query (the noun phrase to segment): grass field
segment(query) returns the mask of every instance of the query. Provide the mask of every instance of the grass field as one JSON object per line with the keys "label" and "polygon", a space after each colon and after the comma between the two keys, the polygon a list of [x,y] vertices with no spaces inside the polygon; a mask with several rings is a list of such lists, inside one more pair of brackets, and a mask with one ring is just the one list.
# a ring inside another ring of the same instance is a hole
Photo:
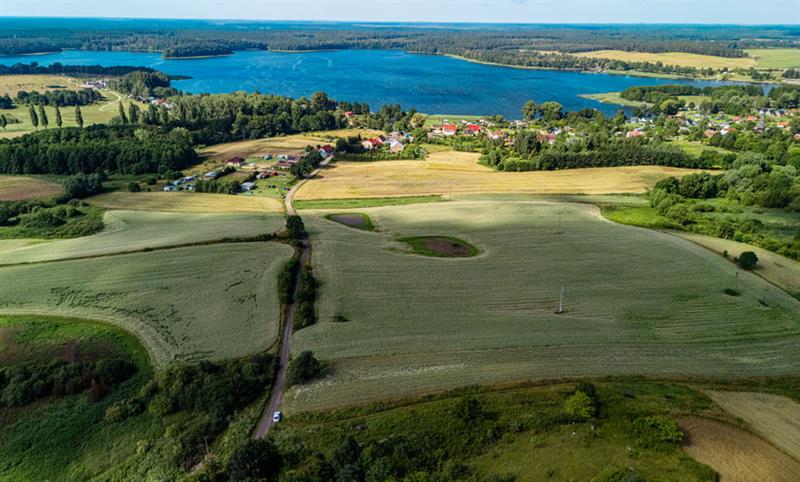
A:
{"label": "grass field", "polygon": [[762,69],[780,69],[796,67],[800,67],[800,49],[784,48],[782,49],[747,49],[746,52],[752,57],[756,59],[756,67]]}
{"label": "grass field", "polygon": [[[734,286],[736,267],[693,243],[662,233],[604,222],[595,206],[522,202],[455,201],[357,210],[368,214],[380,232],[361,232],[323,218],[325,211],[302,212],[315,246],[313,262],[323,287],[318,305],[320,323],[294,334],[293,351],[313,350],[321,359],[332,361],[332,373],[320,381],[292,391],[287,399],[292,410],[319,408],[468,385],[528,379],[617,374],[744,376],[793,373],[800,360],[800,303],[754,275],[740,272],[738,297],[723,295],[723,289]],[[471,259],[439,259],[398,253],[397,237],[453,235],[478,247],[482,254]],[[566,289],[566,313],[556,315],[561,286]],[[330,323],[336,313],[353,320],[348,323]]]}
{"label": "grass field", "polygon": [[277,295],[277,273],[293,251],[287,246],[275,243],[241,243],[166,250],[85,260],[63,261],[41,264],[0,267],[0,312],[7,314],[41,314],[103,320],[135,333],[157,365],[181,360],[192,361],[228,358],[265,350],[275,341],[278,330],[279,305]]}
{"label": "grass field", "polygon": [[324,169],[318,176],[304,184],[295,197],[299,201],[328,199],[365,198],[403,196],[441,195],[448,198],[452,195],[487,193],[567,194],[581,193],[588,194],[625,193],[642,192],[663,177],[686,175],[693,170],[653,166],[578,169],[558,171],[498,172],[477,163],[479,154],[449,151],[432,153],[424,160],[366,162],[338,162]]}
{"label": "grass field", "polygon": [[707,391],[711,399],[730,414],[741,419],[758,434],[796,459],[797,474],[800,478],[800,404],[788,398],[779,395],[750,392]]}
{"label": "grass field", "polygon": [[620,92],[606,92],[608,93],[588,94],[581,94],[580,97],[595,100],[602,103],[612,104],[631,107],[647,106],[647,102],[634,101],[628,100],[621,97]]}
{"label": "grass field", "polygon": [[800,263],[777,254],[758,247],[730,240],[708,236],[700,234],[676,231],[671,234],[690,240],[721,255],[726,251],[731,258],[737,257],[744,251],[751,251],[755,252],[759,260],[758,266],[754,272],[768,281],[782,288],[794,296],[800,296]]}
{"label": "grass field", "polygon": [[610,59],[631,62],[649,62],[654,63],[661,62],[666,65],[670,65],[685,66],[699,68],[711,68],[718,69],[727,68],[731,69],[738,68],[749,68],[756,65],[755,59],[749,58],[729,58],[680,52],[653,53],[637,52],[632,52],[617,50],[600,50],[574,54],[581,57]]}
{"label": "grass field", "polygon": [[685,417],[680,419],[680,426],[690,441],[682,448],[693,458],[712,467],[719,475],[721,481],[788,481],[800,479],[800,463],[753,434],[725,423],[710,419],[695,417]]}
{"label": "grass field", "polygon": [[40,179],[24,176],[0,175],[0,201],[9,201],[50,198],[58,195],[63,192],[63,188],[58,184]]}
{"label": "grass field", "polygon": [[226,238],[248,237],[275,232],[283,228],[283,216],[264,214],[221,214],[217,213],[199,214],[134,211],[107,211],[104,217],[105,228],[102,232],[87,237],[31,243],[6,241],[0,241],[0,265],[102,255],[185,244],[211,241]]}
{"label": "grass field", "polygon": [[58,75],[4,75],[0,77],[0,96],[7,94],[13,99],[19,91],[25,91],[29,92],[34,91],[42,92],[50,90],[79,90],[80,80],[71,77]]}
{"label": "grass field", "polygon": [[209,146],[201,150],[202,156],[215,161],[223,161],[235,156],[246,157],[262,157],[266,154],[282,154],[302,151],[308,145],[314,146],[334,142],[336,138],[361,135],[366,138],[384,133],[381,131],[366,129],[341,129],[337,130],[314,132],[269,138],[238,141]]}
{"label": "grass field", "polygon": [[265,196],[251,196],[182,192],[144,192],[134,193],[118,191],[96,196],[86,199],[88,203],[110,209],[156,211],[195,213],[260,213],[267,212],[278,213],[283,212],[283,204],[279,199]]}
{"label": "grass field", "polygon": [[703,151],[710,151],[722,154],[732,153],[733,152],[723,148],[708,145],[683,139],[676,139],[669,142],[671,144],[682,149],[688,154],[695,156],[700,156]]}

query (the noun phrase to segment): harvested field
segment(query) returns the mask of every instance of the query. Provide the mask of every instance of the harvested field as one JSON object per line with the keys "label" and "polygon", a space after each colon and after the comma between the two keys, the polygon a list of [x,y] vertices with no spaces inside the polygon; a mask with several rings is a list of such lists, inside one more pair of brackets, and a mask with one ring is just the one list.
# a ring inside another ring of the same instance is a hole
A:
{"label": "harvested field", "polygon": [[43,92],[49,90],[77,90],[79,83],[77,79],[65,76],[55,75],[5,75],[0,77],[0,96],[7,94],[13,98],[20,91],[34,91]]}
{"label": "harvested field", "polygon": [[367,138],[384,133],[380,131],[367,129],[338,129],[340,130],[324,131],[261,139],[231,142],[209,146],[201,151],[201,156],[217,161],[223,161],[235,156],[248,157],[261,157],[268,153],[275,155],[280,154],[299,153],[307,146],[335,142],[335,138],[361,135],[362,137]]}
{"label": "harvested field", "polygon": [[744,251],[754,251],[759,259],[758,266],[753,272],[768,281],[780,287],[792,295],[800,296],[800,263],[775,253],[750,245],[731,240],[724,239],[693,233],[676,231],[671,234],[687,239],[721,255],[726,251],[731,258],[737,257]]}
{"label": "harvested field", "polygon": [[[329,376],[288,392],[289,410],[324,408],[442,390],[460,386],[557,377],[639,374],[697,376],[742,376],[795,374],[800,361],[800,302],[754,275],[744,272],[739,278],[741,297],[726,297],[721,291],[735,282],[735,267],[725,260],[692,243],[667,234],[603,221],[596,206],[518,201],[457,201],[363,209],[381,228],[381,233],[366,233],[327,221],[325,210],[301,212],[314,244],[313,263],[323,288],[318,305],[320,323],[294,333],[293,352],[309,350],[332,365]],[[429,235],[433,232],[451,234],[481,247],[481,256],[456,260],[403,254],[397,238]],[[565,314],[556,314],[561,286],[566,289]],[[330,323],[337,313],[349,318],[349,323]],[[765,296],[767,307],[757,301]]]}
{"label": "harvested field", "polygon": [[88,203],[111,209],[178,212],[197,213],[205,212],[212,213],[219,212],[236,213],[261,213],[266,212],[279,213],[283,212],[283,203],[279,199],[262,196],[252,196],[181,192],[144,192],[134,193],[117,191],[96,196],[86,199]]}
{"label": "harvested field", "polygon": [[64,189],[59,184],[34,178],[23,176],[0,175],[0,201],[10,201],[36,199],[42,199],[54,197],[62,193]]}
{"label": "harvested field", "polygon": [[760,69],[783,69],[787,68],[800,67],[800,49],[794,48],[778,48],[776,49],[746,49],[747,54],[756,59],[756,66]]}
{"label": "harvested field", "polygon": [[751,392],[708,391],[707,393],[713,401],[729,413],[741,419],[746,423],[758,434],[796,459],[800,462],[800,403],[779,395]]}
{"label": "harvested field", "polygon": [[718,69],[727,68],[731,69],[740,68],[749,68],[756,65],[756,61],[752,58],[733,58],[678,52],[652,53],[615,50],[600,50],[574,54],[581,57],[610,59],[628,62],[649,62],[654,63],[661,62],[665,65],[685,66],[699,68],[711,68]]}
{"label": "harvested field", "polygon": [[800,480],[800,463],[753,434],[719,421],[693,417],[686,417],[679,420],[681,428],[687,436],[689,442],[683,447],[686,453],[697,460],[710,466],[720,475],[721,482],[750,482],[783,481],[788,482]]}
{"label": "harvested field", "polygon": [[316,177],[308,181],[300,188],[295,197],[298,201],[328,199],[367,198],[402,196],[441,195],[448,197],[452,195],[486,193],[563,194],[597,194],[642,192],[662,178],[670,176],[682,176],[695,171],[686,169],[650,166],[578,169],[558,171],[514,172],[498,172],[478,164],[479,154],[447,151],[430,154],[426,160],[363,162],[337,162],[326,168]]}
{"label": "harvested field", "polygon": [[374,231],[375,227],[368,215],[357,213],[343,213],[341,214],[332,214],[327,216],[327,219],[357,229],[368,231]]}
{"label": "harvested field", "polygon": [[102,255],[185,244],[206,242],[228,238],[247,237],[276,232],[283,227],[283,217],[275,214],[223,214],[217,213],[199,214],[135,211],[107,211],[104,217],[105,229],[100,233],[86,237],[33,243],[19,242],[14,243],[0,242],[0,265],[53,260]]}
{"label": "harvested field", "polygon": [[172,362],[230,358],[265,350],[273,344],[278,334],[279,306],[277,291],[277,273],[293,253],[290,247],[276,243],[240,243],[176,249],[106,257],[87,260],[61,261],[43,264],[0,267],[0,312],[7,314],[43,314],[106,321],[132,332],[143,344],[155,364],[162,365]]}

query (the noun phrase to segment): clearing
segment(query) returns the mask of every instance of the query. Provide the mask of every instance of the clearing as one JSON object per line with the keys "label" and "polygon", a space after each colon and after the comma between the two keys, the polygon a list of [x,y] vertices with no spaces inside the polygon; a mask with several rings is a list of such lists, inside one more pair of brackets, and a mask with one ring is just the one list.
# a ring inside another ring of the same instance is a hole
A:
{"label": "clearing", "polygon": [[796,459],[800,461],[800,404],[793,400],[780,395],[752,392],[706,391],[711,399],[727,412],[741,419],[758,434]]}
{"label": "clearing", "polygon": [[714,420],[696,417],[683,417],[679,421],[682,430],[688,438],[688,443],[683,446],[685,452],[695,459],[712,467],[720,475],[721,482],[780,481],[800,480],[800,463],[753,434],[725,423]]}
{"label": "clearing", "polygon": [[84,200],[91,204],[110,209],[157,211],[196,213],[206,212],[231,213],[261,213],[266,212],[279,213],[283,212],[283,204],[280,199],[264,196],[254,196],[219,194],[184,192],[140,192],[136,193],[117,191],[92,197]]}
{"label": "clearing", "polygon": [[[379,233],[362,232],[327,220],[325,211],[302,211],[312,241],[315,272],[324,288],[318,303],[319,323],[294,333],[293,353],[309,350],[333,365],[330,376],[288,392],[289,410],[324,408],[412,394],[427,393],[460,386],[557,377],[639,374],[697,376],[743,376],[794,374],[800,360],[800,302],[751,273],[739,273],[739,297],[725,296],[722,289],[734,286],[737,269],[730,262],[690,242],[664,233],[603,221],[596,206],[582,204],[493,201],[454,201],[450,202],[361,209],[382,228]],[[398,238],[435,234],[468,239],[483,251],[474,258],[444,259],[404,254]],[[565,313],[556,315],[561,287],[566,289]],[[335,315],[346,316],[351,322],[331,323]]]}
{"label": "clearing", "polygon": [[0,175],[0,201],[10,201],[51,198],[62,193],[63,189],[61,185],[40,179],[24,176],[4,175]]}
{"label": "clearing", "polygon": [[0,265],[105,255],[185,244],[206,242],[226,238],[249,237],[276,232],[283,227],[283,217],[275,214],[222,214],[216,213],[192,214],[134,211],[109,211],[104,214],[105,229],[100,233],[85,237],[50,241],[14,240],[0,241]]}
{"label": "clearing", "polygon": [[277,291],[277,274],[292,254],[292,248],[276,243],[237,243],[174,249],[82,260],[58,261],[50,263],[0,267],[0,312],[8,314],[42,314],[100,320],[117,325],[135,334],[144,346],[155,364],[162,365],[172,362],[231,358],[265,350],[273,344],[278,334],[279,306]]}
{"label": "clearing", "polygon": [[752,58],[729,58],[716,56],[677,52],[654,53],[622,51],[618,50],[600,50],[573,54],[581,57],[610,59],[628,62],[648,62],[655,63],[660,62],[666,65],[686,66],[700,69],[705,68],[723,69],[748,68],[755,66],[757,62]]}
{"label": "clearing", "polygon": [[800,49],[794,48],[779,48],[777,49],[747,49],[746,52],[755,59],[757,68],[762,69],[783,69],[787,68],[800,67]]}
{"label": "clearing", "polygon": [[431,153],[426,160],[363,162],[337,162],[323,169],[319,175],[305,183],[294,197],[299,201],[326,199],[365,198],[403,196],[472,194],[481,193],[561,194],[570,193],[594,194],[642,192],[664,177],[673,176],[680,177],[696,171],[687,169],[653,166],[633,166],[606,168],[573,169],[557,171],[499,172],[478,164],[479,154],[447,151]]}

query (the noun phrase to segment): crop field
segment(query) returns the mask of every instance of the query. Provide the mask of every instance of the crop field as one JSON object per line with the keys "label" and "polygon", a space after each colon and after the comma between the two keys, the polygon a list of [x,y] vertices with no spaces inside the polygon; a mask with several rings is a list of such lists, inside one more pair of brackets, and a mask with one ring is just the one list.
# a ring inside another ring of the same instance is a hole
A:
{"label": "crop field", "polygon": [[310,200],[432,195],[446,196],[477,193],[578,194],[633,193],[642,192],[664,177],[685,175],[695,171],[687,169],[653,166],[575,169],[559,171],[499,172],[477,163],[479,154],[448,151],[431,153],[426,160],[366,162],[337,162],[327,167],[316,177],[305,183],[295,196],[298,201]]}
{"label": "crop field", "polygon": [[800,462],[800,403],[779,395],[751,392],[707,391],[711,399],[730,414],[741,419],[758,434],[796,459]]}
{"label": "crop field", "polygon": [[13,98],[20,91],[34,91],[43,92],[49,90],[77,90],[80,83],[79,80],[71,77],[58,75],[4,75],[0,77],[0,96],[7,94]]}
{"label": "crop field", "polygon": [[0,312],[7,314],[43,314],[106,321],[134,333],[146,349],[155,365],[177,361],[194,361],[235,357],[265,350],[273,344],[278,333],[279,305],[277,293],[277,273],[293,252],[288,246],[276,243],[238,243],[165,250],[84,260],[72,260],[30,265],[0,266]]}
{"label": "crop field", "polygon": [[34,199],[42,199],[57,196],[63,192],[62,186],[55,183],[35,178],[24,176],[0,175],[0,201],[10,201]]}
{"label": "crop field", "polygon": [[194,213],[261,213],[266,212],[279,213],[283,212],[283,204],[280,199],[264,196],[250,196],[184,192],[140,192],[136,193],[117,191],[96,196],[86,199],[88,203],[109,209],[156,211]]}
{"label": "crop field", "polygon": [[366,138],[384,133],[381,131],[366,129],[341,129],[337,130],[315,132],[261,139],[231,142],[209,146],[200,151],[202,156],[215,161],[223,161],[235,156],[246,157],[261,157],[266,154],[280,154],[297,153],[303,150],[308,145],[317,146],[315,145],[335,142],[335,138],[360,135]]}
{"label": "crop field", "polygon": [[756,67],[762,69],[780,69],[796,67],[800,67],[800,49],[783,48],[777,49],[747,49],[746,52],[752,57],[756,59]]}
{"label": "crop field", "polygon": [[283,217],[275,214],[242,214],[196,213],[192,214],[136,211],[107,211],[104,216],[105,229],[101,232],[87,237],[48,241],[29,244],[22,242],[10,243],[0,242],[0,265],[106,255],[162,247],[219,240],[223,238],[249,237],[276,232],[283,227]]}
{"label": "crop field", "polygon": [[[724,295],[722,289],[735,286],[735,265],[688,241],[667,234],[605,222],[596,207],[584,204],[476,201],[455,201],[356,210],[369,216],[379,231],[366,233],[323,218],[327,211],[303,211],[304,219],[315,244],[313,263],[323,288],[318,306],[320,323],[294,334],[293,352],[309,350],[333,364],[329,376],[289,393],[289,406],[295,410],[314,409],[395,396],[424,393],[458,386],[557,377],[627,374],[733,376],[792,374],[800,361],[800,302],[753,274],[739,272],[739,297]],[[434,258],[408,254],[398,239],[412,236],[454,236],[478,247],[480,255],[470,258]],[[557,315],[560,288],[565,288],[565,312]],[[351,320],[346,323],[331,321],[337,314]]]}
{"label": "crop field", "polygon": [[574,54],[581,57],[611,59],[629,62],[650,62],[652,63],[661,62],[666,65],[672,65],[685,66],[699,68],[711,68],[718,69],[727,68],[731,69],[740,68],[749,68],[756,65],[756,61],[752,58],[730,58],[715,56],[678,52],[653,53],[639,52],[632,52],[617,50],[600,50],[598,51],[585,52]]}
{"label": "crop field", "polygon": [[673,232],[673,234],[694,242],[711,250],[721,255],[726,251],[731,258],[737,257],[744,251],[754,251],[759,259],[758,265],[754,272],[768,281],[782,288],[791,294],[800,295],[800,263],[770,251],[750,245],[730,240],[688,232]]}
{"label": "crop field", "polygon": [[685,417],[680,420],[681,429],[688,435],[689,443],[683,447],[686,453],[697,460],[710,466],[719,474],[722,481],[787,481],[800,479],[800,463],[753,434],[719,421],[696,417]]}

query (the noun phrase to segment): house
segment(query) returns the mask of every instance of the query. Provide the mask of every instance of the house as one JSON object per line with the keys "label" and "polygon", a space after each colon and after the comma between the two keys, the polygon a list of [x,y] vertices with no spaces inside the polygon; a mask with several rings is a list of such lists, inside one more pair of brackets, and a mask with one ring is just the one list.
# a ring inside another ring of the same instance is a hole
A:
{"label": "house", "polygon": [[256,187],[256,183],[252,182],[245,182],[240,185],[241,190],[244,191],[250,191]]}
{"label": "house", "polygon": [[396,154],[403,151],[405,147],[405,145],[399,141],[395,140],[390,140],[389,143],[389,149],[392,154]]}
{"label": "house", "polygon": [[329,145],[323,145],[319,150],[321,157],[326,158],[333,156],[335,150],[333,146]]}
{"label": "house", "polygon": [[163,189],[166,192],[171,192],[176,190],[177,188],[176,186],[167,184],[169,185],[165,185]]}
{"label": "house", "polygon": [[278,161],[275,165],[275,167],[280,168],[287,168],[291,167],[293,163],[291,163],[287,161]]}
{"label": "house", "polygon": [[735,131],[736,129],[732,127],[728,126],[724,126],[720,131],[720,132],[723,136]]}
{"label": "house", "polygon": [[710,138],[715,136],[719,133],[714,129],[708,129],[704,132],[704,136],[708,138]]}
{"label": "house", "polygon": [[245,165],[246,161],[242,158],[237,156],[230,159],[225,163],[229,166],[241,167]]}
{"label": "house", "polygon": [[266,154],[263,158],[265,160],[272,160],[273,158],[274,157],[270,154]]}
{"label": "house", "polygon": [[275,171],[271,170],[269,171],[263,171],[258,173],[256,177],[260,180],[267,179],[271,177],[279,175],[279,173]]}
{"label": "house", "polygon": [[633,130],[626,133],[626,138],[635,138],[642,137],[644,136],[644,132],[642,130],[636,129],[637,130]]}
{"label": "house", "polygon": [[800,133],[798,133],[794,135],[794,140],[796,141],[800,141]]}
{"label": "house", "polygon": [[549,144],[554,144],[557,138],[557,134],[550,133],[540,132],[538,136],[540,142],[545,142]]}
{"label": "house", "polygon": [[503,139],[507,136],[506,135],[504,131],[499,130],[491,133],[489,137],[493,140],[499,140]]}
{"label": "house", "polygon": [[367,150],[372,150],[378,148],[384,144],[384,143],[381,139],[377,138],[372,138],[362,142],[362,146]]}
{"label": "house", "polygon": [[196,176],[192,175],[184,177],[183,176],[182,181],[185,183],[191,182],[195,180],[196,178]]}
{"label": "house", "polygon": [[442,135],[447,136],[454,136],[457,132],[457,125],[455,124],[442,124],[441,128],[442,134]]}
{"label": "house", "polygon": [[203,176],[205,177],[213,179],[217,179],[215,178],[219,177],[219,173],[216,171],[211,171],[207,173]]}
{"label": "house", "polygon": [[464,130],[465,135],[478,135],[481,131],[481,127],[475,124],[468,124]]}
{"label": "house", "polygon": [[788,129],[790,125],[791,124],[787,121],[779,121],[781,122],[777,122],[776,126],[781,129]]}

